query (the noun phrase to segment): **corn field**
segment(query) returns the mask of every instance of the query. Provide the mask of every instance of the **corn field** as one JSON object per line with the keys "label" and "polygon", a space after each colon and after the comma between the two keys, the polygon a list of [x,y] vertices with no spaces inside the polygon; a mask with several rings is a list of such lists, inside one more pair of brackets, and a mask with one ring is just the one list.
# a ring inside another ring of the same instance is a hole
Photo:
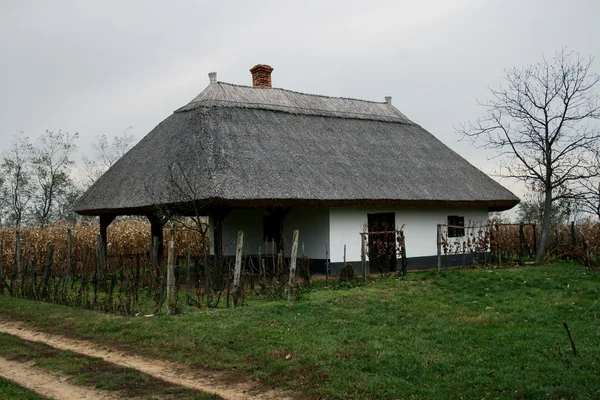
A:
{"label": "corn field", "polygon": [[[150,239],[150,225],[144,218],[117,218],[108,228],[106,246],[99,241],[97,220],[89,220],[74,224],[59,223],[43,228],[4,229],[0,231],[0,293],[12,296],[126,315],[162,313],[165,307],[167,279],[166,255],[159,257],[157,244]],[[216,259],[208,254],[209,240],[196,231],[166,227],[163,248],[167,249],[170,230],[174,233],[175,253],[175,292],[173,308],[178,312],[187,307],[210,307],[229,306],[233,279],[234,258],[228,257]],[[289,271],[289,261],[283,250],[274,252],[275,256],[255,257],[243,256],[241,281],[238,299],[240,304],[244,304],[245,294],[251,291],[261,298],[281,298],[286,287]],[[306,284],[310,284],[310,262],[305,256],[298,260],[298,274]]]}

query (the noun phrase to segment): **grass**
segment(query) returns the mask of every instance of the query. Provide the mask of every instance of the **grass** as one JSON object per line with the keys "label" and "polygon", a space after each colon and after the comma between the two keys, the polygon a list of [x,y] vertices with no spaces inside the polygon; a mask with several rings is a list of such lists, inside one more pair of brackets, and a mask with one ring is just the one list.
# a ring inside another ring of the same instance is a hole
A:
{"label": "grass", "polygon": [[52,400],[47,397],[41,396],[10,381],[0,378],[0,399],[23,400]]}
{"label": "grass", "polygon": [[[298,303],[249,301],[249,307],[203,311],[171,317],[134,318],[117,316],[0,296],[1,319],[22,321],[41,329],[117,347],[122,350],[199,367],[232,371],[251,376],[267,386],[294,390],[310,398],[362,399],[369,398],[595,398],[600,397],[600,337],[596,334],[593,311],[600,313],[600,273],[573,263],[561,262],[543,266],[436,271],[409,274],[405,279],[390,278],[343,290],[322,289],[306,293]],[[569,324],[580,355],[573,355],[562,321]]]}
{"label": "grass", "polygon": [[128,398],[153,399],[176,399],[186,400],[209,399],[219,399],[220,397],[177,386],[139,372],[133,369],[118,366],[98,358],[84,356],[68,351],[63,351],[41,343],[24,340],[8,334],[0,333],[0,356],[12,360],[23,362],[34,362],[36,367],[52,372],[59,375],[69,377],[69,383],[81,386],[90,386],[100,390],[115,392]]}

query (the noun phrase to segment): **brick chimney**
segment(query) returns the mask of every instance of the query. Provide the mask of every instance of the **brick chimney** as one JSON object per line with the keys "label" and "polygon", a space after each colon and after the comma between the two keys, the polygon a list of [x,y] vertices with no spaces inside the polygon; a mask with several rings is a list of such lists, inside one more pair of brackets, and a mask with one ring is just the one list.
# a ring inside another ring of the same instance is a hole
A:
{"label": "brick chimney", "polygon": [[250,71],[252,75],[252,83],[254,87],[262,87],[271,88],[272,86],[271,77],[271,73],[274,69],[268,65],[260,64],[254,66]]}

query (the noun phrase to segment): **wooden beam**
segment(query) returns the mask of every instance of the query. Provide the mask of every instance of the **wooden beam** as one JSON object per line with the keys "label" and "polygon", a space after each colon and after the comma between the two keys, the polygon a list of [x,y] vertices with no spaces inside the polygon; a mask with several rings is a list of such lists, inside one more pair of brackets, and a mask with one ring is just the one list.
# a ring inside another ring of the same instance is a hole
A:
{"label": "wooden beam", "polygon": [[107,244],[107,227],[114,221],[117,216],[116,214],[103,214],[99,216],[100,226],[100,233],[102,240],[102,241],[104,248],[104,254],[106,254]]}
{"label": "wooden beam", "polygon": [[166,221],[158,215],[154,213],[145,214],[151,225],[151,243],[154,243],[154,239],[156,236],[157,240],[156,247],[157,245],[156,254],[156,258],[158,262],[162,261],[164,253],[163,240],[164,238],[163,233],[163,229]]}
{"label": "wooden beam", "polygon": [[226,207],[211,207],[209,211],[209,215],[211,218],[214,225],[213,229],[214,233],[214,250],[216,258],[219,259],[223,256],[223,231],[222,227],[224,219],[231,209]]}

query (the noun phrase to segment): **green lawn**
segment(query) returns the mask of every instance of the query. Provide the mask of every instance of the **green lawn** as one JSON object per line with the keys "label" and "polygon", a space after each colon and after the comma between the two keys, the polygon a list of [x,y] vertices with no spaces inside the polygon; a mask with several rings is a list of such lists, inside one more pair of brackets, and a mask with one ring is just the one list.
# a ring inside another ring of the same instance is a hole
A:
{"label": "green lawn", "polygon": [[[556,263],[544,266],[411,273],[404,279],[390,278],[343,290],[320,289],[307,293],[297,303],[251,301],[249,307],[187,313],[174,317],[123,317],[0,296],[0,318],[23,321],[41,329],[112,345],[124,350],[196,366],[227,370],[253,376],[266,386],[295,390],[305,397],[346,399],[391,398],[600,398],[600,339],[594,325],[594,312],[600,313],[600,273],[572,263]],[[569,323],[579,354],[574,356],[562,321]]]}
{"label": "green lawn", "polygon": [[50,398],[41,396],[27,389],[21,387],[13,382],[0,378],[0,400],[51,400]]}

